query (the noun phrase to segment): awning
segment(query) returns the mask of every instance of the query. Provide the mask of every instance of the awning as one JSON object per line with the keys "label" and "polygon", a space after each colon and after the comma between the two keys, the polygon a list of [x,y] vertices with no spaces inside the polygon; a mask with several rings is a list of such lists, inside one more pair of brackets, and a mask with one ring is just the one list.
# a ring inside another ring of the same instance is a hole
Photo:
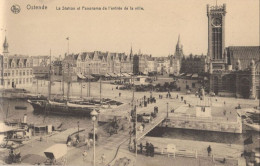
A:
{"label": "awning", "polygon": [[113,73],[107,73],[112,77],[117,77],[117,75]]}
{"label": "awning", "polygon": [[76,75],[81,79],[85,79],[87,78],[83,75],[79,73]]}
{"label": "awning", "polygon": [[185,73],[181,73],[180,76],[186,75],[185,74]]}
{"label": "awning", "polygon": [[50,159],[56,159],[56,160],[64,156],[65,154],[66,156],[67,150],[67,145],[65,144],[55,144],[44,151],[45,156]]}
{"label": "awning", "polygon": [[85,75],[85,78],[89,79],[93,79],[94,77],[90,75]]}
{"label": "awning", "polygon": [[105,75],[105,77],[111,77],[111,74],[110,76],[107,72]]}
{"label": "awning", "polygon": [[192,78],[198,78],[198,74],[196,74],[198,73],[194,74],[193,73]]}
{"label": "awning", "polygon": [[132,76],[126,73],[121,73],[123,74],[123,76],[128,77]]}
{"label": "awning", "polygon": [[189,77],[193,75],[188,73],[186,76]]}

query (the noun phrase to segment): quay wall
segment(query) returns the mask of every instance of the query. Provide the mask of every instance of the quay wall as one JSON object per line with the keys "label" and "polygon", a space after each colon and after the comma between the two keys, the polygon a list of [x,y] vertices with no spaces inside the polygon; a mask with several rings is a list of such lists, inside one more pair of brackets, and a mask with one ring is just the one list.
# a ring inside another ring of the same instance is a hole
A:
{"label": "quay wall", "polygon": [[167,118],[166,118],[164,122],[162,124],[161,122],[161,127],[179,128],[186,129],[202,130],[209,131],[225,132],[230,133],[242,133],[242,123],[240,118],[237,118],[237,121],[232,122],[217,120],[219,119],[210,119],[204,118],[186,117],[172,116]]}

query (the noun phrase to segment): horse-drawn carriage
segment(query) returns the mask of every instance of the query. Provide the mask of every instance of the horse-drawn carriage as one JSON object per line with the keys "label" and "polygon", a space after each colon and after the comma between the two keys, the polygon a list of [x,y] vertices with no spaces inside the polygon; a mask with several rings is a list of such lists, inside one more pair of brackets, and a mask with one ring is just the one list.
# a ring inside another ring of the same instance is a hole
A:
{"label": "horse-drawn carriage", "polygon": [[16,163],[20,163],[21,161],[21,153],[19,148],[14,148],[12,146],[9,152],[8,160],[8,164]]}

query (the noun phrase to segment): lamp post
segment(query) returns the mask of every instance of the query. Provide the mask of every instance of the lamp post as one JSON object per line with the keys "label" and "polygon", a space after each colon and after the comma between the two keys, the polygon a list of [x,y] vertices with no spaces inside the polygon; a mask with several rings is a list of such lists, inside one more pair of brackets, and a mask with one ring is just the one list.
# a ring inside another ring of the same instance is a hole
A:
{"label": "lamp post", "polygon": [[95,122],[98,114],[96,110],[93,110],[91,113],[93,124],[93,144],[94,142],[93,149],[93,166],[95,166]]}
{"label": "lamp post", "polygon": [[78,126],[78,137],[79,135],[79,121],[77,122]]}
{"label": "lamp post", "polygon": [[168,113],[169,115],[168,108],[168,101],[167,104],[167,119],[168,117]]}
{"label": "lamp post", "polygon": [[90,62],[89,65],[89,72],[88,85],[88,97],[90,97],[90,76],[91,78],[90,69]]}

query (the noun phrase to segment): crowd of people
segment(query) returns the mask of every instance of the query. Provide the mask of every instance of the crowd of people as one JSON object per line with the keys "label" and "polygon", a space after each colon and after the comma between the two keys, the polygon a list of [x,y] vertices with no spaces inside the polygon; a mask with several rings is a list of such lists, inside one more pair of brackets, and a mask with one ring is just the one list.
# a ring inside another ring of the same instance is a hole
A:
{"label": "crowd of people", "polygon": [[155,148],[153,144],[148,142],[147,140],[145,146],[142,144],[142,141],[139,146],[140,147],[140,151],[139,151],[142,155],[144,151],[143,150],[145,147],[145,152],[146,156],[149,156],[154,157],[154,153],[155,151],[154,150]]}

